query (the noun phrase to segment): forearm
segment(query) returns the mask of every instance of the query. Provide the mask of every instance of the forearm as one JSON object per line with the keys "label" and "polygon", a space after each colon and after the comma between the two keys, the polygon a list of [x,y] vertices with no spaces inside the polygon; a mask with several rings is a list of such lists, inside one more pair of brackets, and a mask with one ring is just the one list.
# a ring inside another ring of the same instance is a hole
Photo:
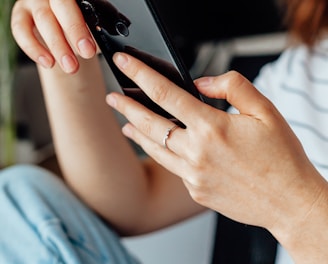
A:
{"label": "forearm", "polygon": [[[79,71],[73,75],[68,75],[56,66],[50,70],[39,69],[44,94],[56,150],[65,179],[75,192],[92,207],[107,218],[120,217],[126,213],[133,214],[137,213],[147,194],[146,189],[146,177],[140,162],[121,132],[115,116],[105,102],[105,87],[98,60],[94,59],[90,61],[81,61]],[[112,209],[117,207],[119,202],[121,212],[116,212],[111,215]]]}
{"label": "forearm", "polygon": [[111,109],[105,102],[105,86],[97,59],[76,61],[75,56],[90,58],[96,53],[95,45],[78,6],[75,0],[67,0],[64,5],[59,1],[50,1],[22,0],[16,2],[12,14],[12,23],[13,35],[24,52],[34,61],[47,69],[39,67],[39,71],[57,155],[66,181],[69,185],[86,203],[100,214],[121,232],[127,234],[134,234],[150,231],[174,223],[205,209],[193,202],[180,179],[151,160],[141,163],[123,134]]}

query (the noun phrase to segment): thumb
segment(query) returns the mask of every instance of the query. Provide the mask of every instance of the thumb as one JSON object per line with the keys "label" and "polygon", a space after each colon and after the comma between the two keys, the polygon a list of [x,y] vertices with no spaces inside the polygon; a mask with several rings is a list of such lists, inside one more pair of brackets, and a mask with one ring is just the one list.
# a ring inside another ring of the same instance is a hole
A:
{"label": "thumb", "polygon": [[203,77],[198,79],[194,81],[199,91],[204,95],[210,98],[223,99],[227,100],[227,102],[238,110],[241,114],[252,115],[256,116],[261,112],[271,104],[252,84],[249,80],[234,70],[219,76],[211,77]]}

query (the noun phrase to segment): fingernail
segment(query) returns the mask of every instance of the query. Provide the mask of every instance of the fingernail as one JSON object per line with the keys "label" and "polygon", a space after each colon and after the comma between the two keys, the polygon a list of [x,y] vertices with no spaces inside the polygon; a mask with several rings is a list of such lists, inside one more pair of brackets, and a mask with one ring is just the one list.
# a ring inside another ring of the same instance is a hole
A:
{"label": "fingernail", "polygon": [[62,57],[61,62],[63,70],[67,73],[71,73],[75,71],[77,63],[76,59],[72,56],[70,55],[66,55]]}
{"label": "fingernail", "polygon": [[214,79],[213,77],[202,77],[202,78],[195,80],[195,85],[197,86],[201,86],[203,87],[208,86],[212,84]]}
{"label": "fingernail", "polygon": [[113,59],[117,66],[123,69],[126,68],[126,67],[128,63],[128,57],[125,55],[121,53],[115,53]]}
{"label": "fingernail", "polygon": [[91,58],[95,53],[95,47],[91,41],[92,40],[87,39],[83,39],[79,41],[78,44],[77,44],[80,55],[84,58]]}
{"label": "fingernail", "polygon": [[43,66],[45,68],[51,68],[53,65],[52,59],[51,61],[48,57],[44,56],[40,56],[38,59],[39,64]]}
{"label": "fingernail", "polygon": [[109,105],[115,108],[117,103],[116,104],[116,100],[115,97],[113,95],[109,94],[108,96],[107,94],[106,100]]}

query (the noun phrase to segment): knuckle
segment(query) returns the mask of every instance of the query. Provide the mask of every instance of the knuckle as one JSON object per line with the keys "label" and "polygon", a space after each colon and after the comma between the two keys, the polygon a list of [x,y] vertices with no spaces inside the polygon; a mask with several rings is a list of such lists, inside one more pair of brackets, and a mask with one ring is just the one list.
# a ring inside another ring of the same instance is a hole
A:
{"label": "knuckle", "polygon": [[190,193],[190,194],[193,200],[199,204],[203,204],[201,205],[205,204],[205,196],[203,192],[197,191],[193,191],[191,192]]}
{"label": "knuckle", "polygon": [[47,45],[49,46],[50,50],[60,50],[61,48],[61,42],[59,37],[55,35],[54,34],[51,38],[51,39],[48,40]]}
{"label": "knuckle", "polygon": [[192,183],[193,184],[189,184],[189,189],[188,187],[189,193],[192,199],[196,202],[200,204],[205,204],[207,194],[206,196],[206,194],[202,188],[197,185],[195,185]]}
{"label": "knuckle", "polygon": [[246,78],[238,72],[233,70],[225,74],[225,82],[223,82],[224,87],[227,89],[229,89],[231,87],[237,87],[243,84],[246,80]]}
{"label": "knuckle", "polygon": [[81,23],[77,22],[73,23],[67,26],[66,30],[65,28],[65,32],[66,32],[68,36],[73,35],[75,34],[75,36],[77,32],[83,32],[84,28],[85,30],[85,25]]}
{"label": "knuckle", "polygon": [[146,114],[145,114],[142,119],[140,123],[140,129],[144,135],[150,136],[152,133],[152,125],[150,125],[154,122],[152,122],[153,118],[150,115]]}
{"label": "knuckle", "polygon": [[24,2],[22,1],[18,1],[14,2],[14,3],[11,10],[12,14],[19,14],[20,9],[23,8],[24,8]]}
{"label": "knuckle", "polygon": [[159,84],[157,85],[156,85],[155,89],[152,89],[150,93],[150,98],[151,96],[152,100],[160,104],[160,103],[165,101],[168,96],[169,89],[164,85]]}
{"label": "knuckle", "polygon": [[49,0],[49,4],[52,9],[60,8],[64,10],[65,10],[65,8],[67,5],[67,0]]}
{"label": "knuckle", "polygon": [[200,204],[204,205],[208,202],[208,198],[210,193],[211,187],[208,186],[210,186],[210,182],[208,181],[205,173],[197,172],[196,173],[193,169],[193,173],[189,175],[187,179],[184,180],[184,183],[188,190],[189,194],[194,201]]}
{"label": "knuckle", "polygon": [[208,120],[204,119],[199,119],[197,122],[197,126],[195,130],[191,132],[190,136],[190,140],[194,140],[190,144],[196,145],[196,149],[198,150],[193,152],[200,154],[198,155],[202,155],[203,153],[207,153],[208,145],[207,147],[204,143],[204,139],[206,139],[206,141],[215,142],[220,142],[223,134],[225,130],[220,127],[220,124],[216,124],[216,122],[211,119]]}
{"label": "knuckle", "polygon": [[[83,20],[79,19],[79,20],[74,19],[67,18],[69,19],[64,19],[62,22],[62,26],[65,32],[69,35],[76,35],[77,32],[83,32],[86,28],[85,22]],[[50,7],[54,14],[58,14],[61,16],[64,11],[67,10],[67,0],[49,0]]]}
{"label": "knuckle", "polygon": [[23,8],[22,3],[22,1],[16,1],[12,8],[11,15],[11,19],[10,24],[12,32],[14,36],[19,32],[20,32],[22,27],[21,28],[22,20],[22,16],[21,12]]}
{"label": "knuckle", "polygon": [[[202,151],[197,151],[189,157],[190,161],[190,162],[195,170],[198,171],[204,171],[205,167],[205,165],[207,162],[207,158],[206,153],[205,153]],[[194,179],[197,180],[197,185],[201,184],[202,183],[202,179],[198,179],[198,177]]]}
{"label": "knuckle", "polygon": [[[187,101],[185,97],[186,96],[178,96],[180,97],[175,97],[174,100],[175,104],[177,109],[183,109],[181,110],[188,108],[186,107],[189,103],[188,99]],[[169,93],[167,92],[166,91],[166,96],[168,96],[167,94]],[[167,90],[169,90],[168,88]]]}
{"label": "knuckle", "polygon": [[77,22],[75,23],[71,23],[73,24],[69,25],[68,30],[74,32],[84,29],[84,25],[80,24],[82,23]]}
{"label": "knuckle", "polygon": [[229,78],[234,81],[244,79],[243,75],[238,72],[234,70],[229,71],[227,74],[226,74],[228,78]]}
{"label": "knuckle", "polygon": [[[227,137],[229,136],[227,130],[217,129],[210,124],[205,122],[199,131],[196,131],[194,135],[191,135],[190,140],[187,145],[193,150],[188,152],[188,161],[195,171],[200,175],[204,175],[208,169],[208,164],[211,164],[216,161],[212,159],[214,157],[209,154],[209,149],[208,145],[204,144],[205,138],[207,142],[217,142],[221,146],[220,150],[215,150],[218,155],[226,148]],[[204,178],[200,176],[197,180],[199,185],[203,185]]]}
{"label": "knuckle", "polygon": [[207,181],[206,177],[203,176],[207,174],[206,173],[204,163],[202,162],[198,159],[193,165],[192,163],[193,171],[189,177],[189,181],[191,185],[192,183],[193,188],[197,188],[198,189],[202,188],[207,185]]}
{"label": "knuckle", "polygon": [[57,4],[55,5],[60,5],[64,6],[64,5],[67,0],[49,0],[50,4],[52,5]]}
{"label": "knuckle", "polygon": [[41,6],[37,8],[33,11],[33,16],[35,21],[39,21],[41,22],[47,20],[48,18],[53,16],[52,12],[49,6]]}
{"label": "knuckle", "polygon": [[201,133],[201,137],[206,137],[206,138],[213,135],[215,130],[213,127],[214,124],[211,123],[206,120],[202,120],[204,121],[201,121],[200,126],[201,126],[201,130],[197,132],[198,134]]}
{"label": "knuckle", "polygon": [[137,65],[131,65],[134,67],[130,67],[128,68],[128,72],[130,79],[132,79],[134,81],[138,81],[136,80],[141,79],[142,75],[140,68],[137,63]]}

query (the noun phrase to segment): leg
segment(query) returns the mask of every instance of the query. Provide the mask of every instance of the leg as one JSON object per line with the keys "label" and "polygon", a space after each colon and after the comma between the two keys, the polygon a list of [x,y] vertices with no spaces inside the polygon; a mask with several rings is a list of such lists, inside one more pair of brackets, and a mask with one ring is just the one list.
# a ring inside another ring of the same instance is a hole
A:
{"label": "leg", "polygon": [[0,172],[0,210],[1,214],[0,221],[0,263],[56,263],[75,264],[79,263],[98,264],[102,263],[121,264],[134,264],[138,263],[126,250],[122,245],[118,236],[109,228],[79,200],[73,195],[62,181],[47,171],[30,165],[17,165]]}

